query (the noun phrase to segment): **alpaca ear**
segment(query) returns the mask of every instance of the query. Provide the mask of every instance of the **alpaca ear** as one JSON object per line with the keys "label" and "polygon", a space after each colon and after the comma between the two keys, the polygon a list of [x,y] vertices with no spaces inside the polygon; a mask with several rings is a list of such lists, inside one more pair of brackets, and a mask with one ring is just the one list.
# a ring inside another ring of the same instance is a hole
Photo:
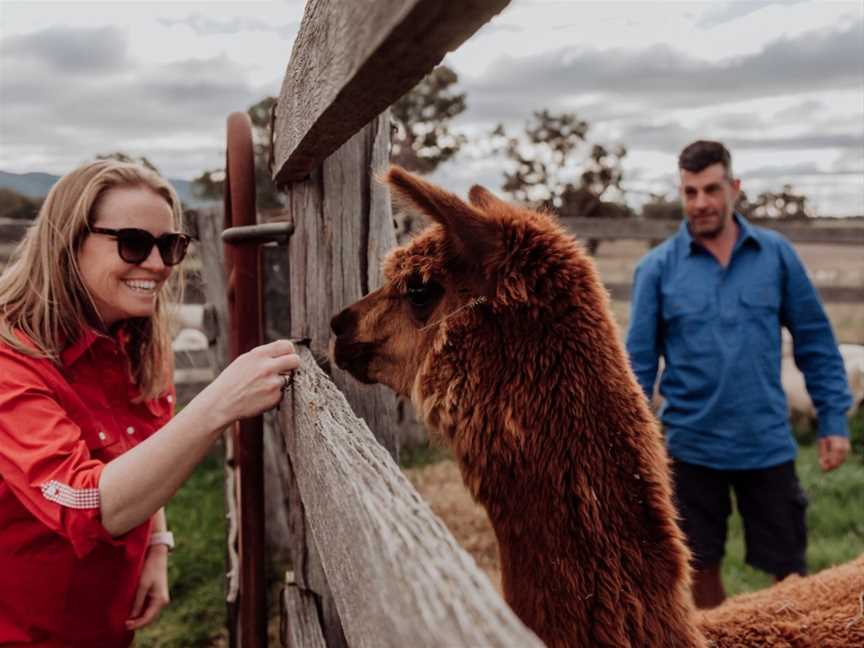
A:
{"label": "alpaca ear", "polygon": [[443,226],[453,247],[453,252],[463,260],[475,263],[486,257],[501,245],[501,229],[494,220],[490,219],[481,211],[468,204],[455,195],[444,190],[393,164],[384,178],[394,195],[401,201],[417,209]]}
{"label": "alpaca ear", "polygon": [[472,205],[482,210],[485,210],[494,207],[501,207],[512,208],[509,204],[497,197],[483,186],[477,185],[473,185],[469,192],[469,200]]}

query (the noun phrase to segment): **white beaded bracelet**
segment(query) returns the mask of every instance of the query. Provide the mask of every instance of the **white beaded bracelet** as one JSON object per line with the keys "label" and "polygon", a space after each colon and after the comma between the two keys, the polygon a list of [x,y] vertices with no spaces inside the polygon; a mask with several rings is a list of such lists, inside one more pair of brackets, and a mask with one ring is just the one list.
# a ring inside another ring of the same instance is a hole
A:
{"label": "white beaded bracelet", "polygon": [[157,544],[166,545],[168,548],[169,552],[174,549],[175,545],[173,533],[169,531],[152,532],[147,546],[159,545]]}

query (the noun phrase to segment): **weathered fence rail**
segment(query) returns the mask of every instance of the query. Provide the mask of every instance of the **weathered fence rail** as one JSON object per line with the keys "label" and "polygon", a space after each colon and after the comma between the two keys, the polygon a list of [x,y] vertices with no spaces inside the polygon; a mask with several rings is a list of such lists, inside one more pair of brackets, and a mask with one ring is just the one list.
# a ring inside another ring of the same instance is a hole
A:
{"label": "weathered fence rail", "polygon": [[[680,221],[630,219],[561,217],[560,222],[581,239],[612,240],[633,240],[656,241],[662,240],[674,234],[680,225]],[[782,234],[796,244],[852,245],[864,248],[864,224],[846,225],[842,219],[829,219],[825,218],[803,223],[768,219],[752,220],[754,224],[774,230]],[[817,289],[823,301],[828,302],[864,304],[864,286],[816,285]],[[624,282],[605,282],[613,301],[629,301],[632,285]]]}
{"label": "weathered fence rail", "polygon": [[[302,366],[295,374],[293,390],[282,400],[281,427],[308,526],[336,605],[348,645],[355,647],[436,647],[445,646],[522,647],[541,646],[540,641],[515,617],[488,580],[406,479],[387,451],[378,443],[363,420],[357,417],[333,382],[318,367],[310,351],[301,350]],[[302,579],[303,564],[295,564],[295,580]]]}
{"label": "weathered fence rail", "polygon": [[[676,232],[680,224],[680,220],[657,220],[626,218],[591,218],[563,217],[559,220],[570,230],[577,233],[580,237],[605,240],[627,239],[642,240],[663,240]],[[754,224],[780,232],[794,243],[814,243],[864,246],[864,225],[845,225],[843,219],[815,218],[805,222],[795,222],[772,219],[752,219]]]}

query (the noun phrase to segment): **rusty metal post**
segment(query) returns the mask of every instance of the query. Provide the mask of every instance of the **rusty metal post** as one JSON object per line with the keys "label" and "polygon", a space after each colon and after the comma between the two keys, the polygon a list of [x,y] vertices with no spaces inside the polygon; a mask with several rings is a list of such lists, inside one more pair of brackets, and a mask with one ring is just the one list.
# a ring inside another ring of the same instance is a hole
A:
{"label": "rusty metal post", "polygon": [[[240,559],[239,644],[242,648],[265,648],[267,644],[267,628],[263,448],[263,420],[261,415],[236,422],[234,432],[235,457],[239,476],[238,510],[240,519],[239,550]],[[228,288],[232,356],[237,357],[262,343],[262,325],[259,271],[258,242],[246,241],[239,244],[225,244],[226,269],[229,277]],[[228,116],[224,213],[226,227],[254,225],[256,220],[254,157],[251,122],[247,113],[235,112]]]}

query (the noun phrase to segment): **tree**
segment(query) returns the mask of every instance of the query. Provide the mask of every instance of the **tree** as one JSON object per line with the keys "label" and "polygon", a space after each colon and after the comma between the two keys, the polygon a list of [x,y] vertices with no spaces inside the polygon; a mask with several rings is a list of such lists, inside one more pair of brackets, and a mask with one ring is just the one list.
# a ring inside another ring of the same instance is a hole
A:
{"label": "tree", "polygon": [[[271,176],[272,156],[272,112],[277,101],[276,97],[266,97],[247,109],[252,125],[253,148],[255,163],[256,200],[258,209],[272,209],[284,206],[284,199],[274,184]],[[193,191],[198,198],[221,200],[224,193],[225,169],[205,170],[198,178],[193,179]]]}
{"label": "tree", "polygon": [[[502,189],[517,200],[539,208],[555,209],[564,216],[593,217],[629,217],[634,214],[623,202],[624,191],[621,185],[623,174],[622,162],[627,152],[624,146],[609,147],[592,143],[586,156],[583,152],[589,145],[587,138],[589,124],[573,113],[554,114],[547,110],[533,112],[533,117],[526,125],[524,133],[518,136],[509,136],[501,123],[492,133],[494,148],[500,150],[511,161],[512,171],[505,171]],[[600,242],[592,239],[588,241],[589,252],[594,253]]]}
{"label": "tree", "polygon": [[466,109],[465,94],[456,92],[454,87],[458,82],[458,74],[446,65],[439,65],[391,107],[391,117],[394,123],[394,130],[391,142],[391,161],[409,170],[423,174],[431,173],[441,164],[454,156],[466,141],[465,136],[450,129],[450,121]]}
{"label": "tree", "polygon": [[138,164],[156,173],[161,175],[157,168],[144,156],[134,157],[122,152],[112,152],[114,153],[100,154],[95,156],[95,160],[101,160],[112,159],[120,162]]}
{"label": "tree", "polygon": [[681,202],[676,198],[671,199],[664,193],[651,193],[648,201],[643,204],[641,208],[641,214],[642,218],[650,220],[679,220],[683,218],[683,212]]}
{"label": "tree", "polygon": [[765,191],[759,194],[755,202],[749,202],[743,192],[736,207],[742,214],[749,218],[805,219],[814,215],[807,204],[807,196],[795,192],[790,184],[785,184],[780,192]]}
{"label": "tree", "polygon": [[36,199],[20,194],[12,189],[4,188],[0,188],[0,218],[6,218],[26,220],[33,220],[37,215],[42,203],[42,199]]}

